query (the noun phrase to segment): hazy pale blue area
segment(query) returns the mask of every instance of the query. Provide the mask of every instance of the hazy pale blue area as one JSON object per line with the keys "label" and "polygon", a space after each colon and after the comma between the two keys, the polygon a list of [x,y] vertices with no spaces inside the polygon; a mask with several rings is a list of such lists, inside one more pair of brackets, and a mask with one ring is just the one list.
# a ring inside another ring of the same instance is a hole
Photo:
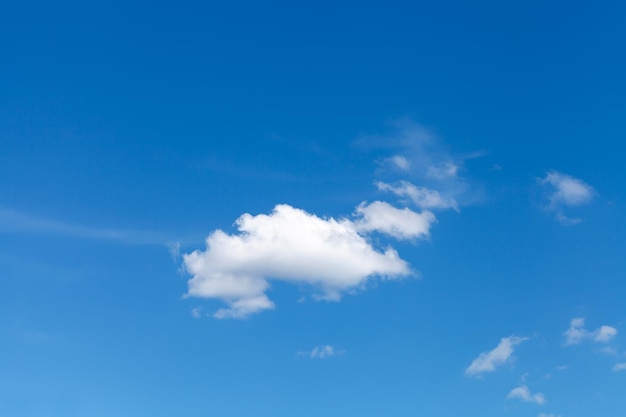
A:
{"label": "hazy pale blue area", "polygon": [[[626,411],[626,123],[626,3],[615,1],[577,2],[392,2],[8,2],[0,13],[0,415],[9,417],[262,416],[291,417],[336,416],[621,417]],[[276,306],[239,318],[214,318],[229,300],[186,296],[191,276],[181,255],[206,250],[204,239],[217,229],[237,236],[236,219],[243,214],[270,214],[276,204],[287,204],[326,219],[350,219],[361,202],[382,201],[420,213],[426,210],[375,186],[375,180],[394,185],[404,181],[438,191],[457,202],[458,210],[437,208],[427,236],[402,241],[378,232],[362,235],[378,252],[392,246],[416,274],[399,279],[364,278],[363,285],[344,291],[340,301],[321,301],[306,283],[270,279],[265,293]],[[496,358],[502,338],[520,338],[513,351]],[[457,171],[438,177],[433,173],[450,162]],[[393,157],[404,157],[410,168],[393,165]],[[580,317],[585,325],[569,327]]]}

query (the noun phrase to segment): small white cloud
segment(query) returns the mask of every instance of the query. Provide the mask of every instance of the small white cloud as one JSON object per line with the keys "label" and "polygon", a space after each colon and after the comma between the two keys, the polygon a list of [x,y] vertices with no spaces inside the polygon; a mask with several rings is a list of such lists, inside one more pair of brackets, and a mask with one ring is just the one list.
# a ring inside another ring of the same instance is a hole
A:
{"label": "small white cloud", "polygon": [[616,348],[615,348],[611,346],[606,346],[600,349],[601,354],[602,353],[613,356],[618,356],[619,354],[619,353]]}
{"label": "small white cloud", "polygon": [[201,307],[194,307],[196,308],[192,308],[191,313],[192,317],[197,318],[203,317],[202,316],[202,311]]}
{"label": "small white cloud", "polygon": [[545,413],[541,413],[537,416],[540,417],[561,417],[561,415],[560,414],[556,414],[550,413],[549,414]]}
{"label": "small white cloud", "polygon": [[557,212],[555,215],[555,219],[560,223],[563,225],[568,226],[572,226],[578,224],[582,222],[582,218],[574,218],[565,216],[562,212]]}
{"label": "small white cloud", "polygon": [[465,371],[466,376],[478,376],[487,372],[493,372],[497,367],[507,363],[514,351],[514,347],[529,339],[525,337],[509,336],[511,337],[502,338],[497,346],[493,350],[486,352],[482,352],[470,365]]}
{"label": "small white cloud", "polygon": [[317,347],[312,350],[310,354],[311,358],[317,358],[322,359],[333,356],[336,354],[334,347],[330,345],[325,345],[323,346]]}
{"label": "small white cloud", "polygon": [[566,346],[579,344],[586,340],[592,340],[599,343],[608,343],[617,335],[618,331],[613,327],[604,325],[593,331],[589,331],[584,328],[585,321],[584,318],[575,318],[570,321],[570,327],[564,333],[566,339],[565,344]]}
{"label": "small white cloud", "polygon": [[547,196],[548,202],[546,209],[555,213],[556,219],[563,224],[568,225],[578,224],[582,220],[578,218],[570,218],[563,213],[563,208],[578,206],[589,203],[593,198],[595,194],[594,188],[579,179],[573,177],[556,171],[549,171],[544,178],[539,180],[540,184],[549,189]]}
{"label": "small white cloud", "polygon": [[592,187],[581,180],[575,178],[566,174],[561,173],[554,171],[550,171],[542,180],[542,184],[549,184],[555,189],[550,196],[550,204],[557,205],[576,206],[587,203],[593,198],[594,192]]}
{"label": "small white cloud", "polygon": [[602,343],[607,343],[611,341],[618,333],[616,329],[610,326],[602,325],[594,334],[594,341]]}
{"label": "small white cloud", "polygon": [[429,212],[421,213],[396,209],[384,203],[378,202],[361,206],[356,210],[361,217],[358,221],[325,219],[285,204],[277,205],[271,214],[250,215],[245,213],[236,222],[239,233],[230,235],[218,229],[208,236],[205,250],[183,255],[184,267],[193,276],[188,282],[187,296],[220,299],[228,304],[228,308],[220,309],[213,315],[217,318],[243,318],[253,313],[274,308],[274,304],[266,294],[271,279],[294,283],[311,285],[322,293],[317,298],[329,300],[339,300],[343,292],[361,287],[369,280],[377,276],[392,279],[413,274],[408,265],[392,247],[381,251],[376,250],[362,233],[375,230],[402,238],[428,236],[428,229],[435,217]]}
{"label": "small white cloud", "polygon": [[570,321],[570,327],[563,333],[566,337],[565,345],[572,345],[581,343],[585,339],[590,337],[589,332],[584,329],[584,318],[575,318]]}
{"label": "small white cloud", "polygon": [[622,362],[624,363],[617,363],[613,366],[612,370],[615,372],[626,371],[626,362]]}
{"label": "small white cloud", "polygon": [[379,190],[391,192],[397,196],[409,198],[417,207],[424,209],[453,209],[458,211],[458,203],[452,198],[443,198],[438,191],[424,187],[419,187],[407,181],[400,181],[395,185],[389,184],[379,181],[374,183]]}
{"label": "small white cloud", "polygon": [[376,201],[370,204],[363,203],[357,207],[356,212],[361,218],[354,223],[358,232],[366,232],[375,231],[386,234],[398,239],[428,238],[430,235],[430,227],[436,220],[434,214],[428,211],[424,211],[420,213],[415,212],[407,208],[399,209],[392,206],[387,203],[379,201]]}
{"label": "small white cloud", "polygon": [[439,165],[433,165],[428,168],[427,172],[427,176],[434,178],[434,179],[443,180],[455,178],[458,177],[459,167],[455,162],[447,161]]}
{"label": "small white cloud", "polygon": [[[229,308],[221,308],[215,312],[214,317],[218,319],[231,318],[244,318],[251,314],[261,311],[266,310],[274,309],[275,307],[274,303],[264,294],[259,294],[261,295],[241,298],[229,302]],[[254,289],[255,284],[251,285]]]}
{"label": "small white cloud", "polygon": [[557,366],[556,369],[560,371],[564,371],[570,368],[569,367],[568,365],[559,365],[561,366]]}
{"label": "small white cloud", "polygon": [[507,399],[518,399],[525,402],[531,402],[540,405],[544,404],[546,402],[545,397],[542,393],[531,394],[529,389],[526,385],[522,385],[518,387],[511,390],[507,396]]}
{"label": "small white cloud", "polygon": [[386,162],[393,167],[403,171],[409,171],[411,167],[411,164],[407,158],[403,156],[397,155],[391,157],[386,159]]}
{"label": "small white cloud", "polygon": [[298,352],[298,356],[307,356],[313,359],[324,359],[345,353],[343,350],[337,350],[334,346],[330,345],[322,345],[314,348],[310,351],[302,351]]}

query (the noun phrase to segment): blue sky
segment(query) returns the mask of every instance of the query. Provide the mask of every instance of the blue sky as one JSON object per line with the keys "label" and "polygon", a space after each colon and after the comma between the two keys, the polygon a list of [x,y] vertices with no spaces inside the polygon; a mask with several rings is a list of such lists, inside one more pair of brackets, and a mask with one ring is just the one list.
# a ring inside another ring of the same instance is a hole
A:
{"label": "blue sky", "polygon": [[474,416],[549,417],[622,416],[626,405],[626,208],[624,155],[626,77],[626,8],[622,2],[314,2],[151,3],[22,1],[4,5],[0,25],[0,414],[14,417],[187,416]]}

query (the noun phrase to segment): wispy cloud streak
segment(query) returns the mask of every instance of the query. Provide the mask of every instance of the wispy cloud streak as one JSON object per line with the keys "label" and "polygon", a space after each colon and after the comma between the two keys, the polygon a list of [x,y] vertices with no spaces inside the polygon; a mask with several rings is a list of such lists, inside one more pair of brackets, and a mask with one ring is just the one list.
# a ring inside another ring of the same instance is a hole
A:
{"label": "wispy cloud streak", "polygon": [[[416,205],[435,204],[436,208],[452,208],[457,210],[459,205],[472,204],[482,199],[482,187],[470,180],[465,165],[465,161],[482,156],[484,152],[476,152],[465,154],[453,154],[442,141],[432,132],[408,119],[392,122],[392,129],[388,134],[378,135],[363,135],[356,141],[356,145],[364,150],[375,149],[385,149],[390,150],[394,153],[381,161],[378,174],[385,176],[400,174],[420,186],[412,190],[402,190],[403,185],[391,185],[399,192],[405,193],[409,192],[414,195],[406,197],[417,198]],[[393,191],[388,183],[385,191]]]}
{"label": "wispy cloud streak", "polygon": [[496,348],[490,351],[481,353],[470,365],[465,372],[466,376],[478,376],[488,372],[493,372],[498,367],[508,362],[512,356],[515,346],[529,339],[525,337],[509,336],[511,337],[502,338]]}
{"label": "wispy cloud streak", "polygon": [[47,234],[73,238],[101,240],[109,241],[133,245],[166,245],[175,240],[154,232],[107,228],[100,228],[41,218],[22,213],[17,211],[0,208],[0,233],[39,234]]}

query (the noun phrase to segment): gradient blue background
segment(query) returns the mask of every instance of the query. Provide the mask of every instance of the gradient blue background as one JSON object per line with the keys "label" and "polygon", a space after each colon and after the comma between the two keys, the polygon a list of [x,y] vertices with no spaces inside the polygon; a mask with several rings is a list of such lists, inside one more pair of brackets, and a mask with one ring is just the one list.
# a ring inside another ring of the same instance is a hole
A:
{"label": "gradient blue background", "polygon": [[[256,416],[536,416],[541,412],[569,417],[622,416],[626,407],[626,374],[610,371],[626,352],[626,210],[624,151],[626,98],[626,4],[622,2],[229,2],[9,2],[3,3],[0,20],[0,415],[13,417]],[[383,283],[336,303],[299,302],[298,288],[273,283],[271,294],[278,308],[243,320],[194,319],[189,311],[196,306],[220,307],[220,302],[183,299],[188,277],[168,252],[167,243],[180,240],[183,252],[203,247],[203,238],[218,227],[233,233],[232,222],[243,213],[268,213],[276,203],[287,203],[322,216],[348,216],[359,202],[378,198],[373,182],[380,158],[389,156],[384,149],[363,149],[355,144],[362,135],[386,135],[398,119],[411,119],[435,134],[456,153],[484,152],[484,156],[467,161],[467,173],[483,192],[479,202],[440,215],[429,242],[393,245],[422,274],[422,279]],[[537,179],[553,168],[590,183],[598,194],[591,204],[577,210],[584,222],[565,228],[543,209]],[[619,359],[599,352],[592,344],[563,348],[563,334],[572,318],[585,316],[590,329],[606,324],[616,327]],[[511,334],[531,337],[515,351],[516,361],[481,379],[466,378],[463,371],[475,357]],[[505,399],[525,372],[532,390],[545,393],[549,403],[541,407]],[[330,343],[346,353],[326,360],[311,360],[296,353]],[[125,238],[106,239],[99,233],[128,230]],[[71,227],[84,227],[96,236],[84,237]],[[566,373],[553,369],[568,364]]]}

